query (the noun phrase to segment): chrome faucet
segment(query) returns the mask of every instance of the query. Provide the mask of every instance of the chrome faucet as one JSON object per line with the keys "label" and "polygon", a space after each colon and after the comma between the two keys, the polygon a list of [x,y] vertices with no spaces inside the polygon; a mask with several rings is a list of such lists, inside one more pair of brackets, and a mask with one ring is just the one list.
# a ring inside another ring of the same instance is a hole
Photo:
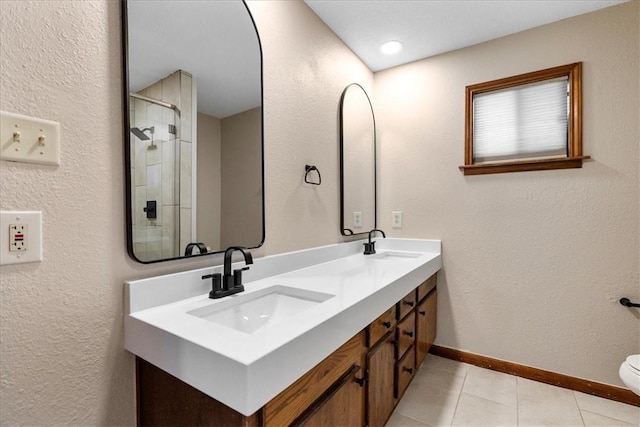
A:
{"label": "chrome faucet", "polygon": [[233,246],[226,249],[224,257],[224,269],[223,274],[217,273],[202,276],[202,280],[212,278],[212,289],[209,294],[209,298],[216,299],[235,294],[244,291],[244,287],[242,284],[242,272],[248,270],[248,266],[240,269],[236,269],[231,273],[232,256],[234,251],[239,251],[243,254],[245,264],[249,265],[253,263],[252,255],[244,247]]}
{"label": "chrome faucet", "polygon": [[385,234],[382,230],[378,229],[372,229],[368,234],[368,243],[364,243],[364,255],[369,255],[374,254],[376,253],[375,246],[375,241],[372,241],[372,236],[376,231],[382,234],[383,238],[387,238]]}

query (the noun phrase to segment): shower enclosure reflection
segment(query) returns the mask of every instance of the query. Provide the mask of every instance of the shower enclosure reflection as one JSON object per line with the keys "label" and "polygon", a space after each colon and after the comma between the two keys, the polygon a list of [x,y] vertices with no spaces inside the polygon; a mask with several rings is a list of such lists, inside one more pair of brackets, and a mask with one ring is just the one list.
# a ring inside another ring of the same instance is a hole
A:
{"label": "shower enclosure reflection", "polygon": [[[191,197],[181,197],[181,190],[191,185],[192,163],[190,141],[183,141],[178,137],[176,124],[180,123],[179,109],[175,105],[137,95],[130,95],[130,122],[131,126],[130,149],[132,186],[131,191],[133,216],[132,220],[134,252],[139,259],[145,261],[179,256],[181,251],[193,238]],[[188,191],[185,196],[192,192]]]}

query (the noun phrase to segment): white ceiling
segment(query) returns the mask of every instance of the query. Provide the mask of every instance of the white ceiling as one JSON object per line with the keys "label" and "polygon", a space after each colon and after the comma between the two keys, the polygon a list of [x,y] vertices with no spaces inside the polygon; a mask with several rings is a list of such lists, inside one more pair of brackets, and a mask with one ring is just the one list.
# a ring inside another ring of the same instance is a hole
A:
{"label": "white ceiling", "polygon": [[[149,0],[128,0],[129,32],[128,36],[130,88],[133,93],[182,68],[195,76],[198,88],[198,111],[222,118],[261,105],[259,47],[254,28],[243,4],[238,0],[185,1]],[[478,43],[572,16],[621,3],[625,0],[397,0],[304,0],[314,11],[373,71],[377,71]],[[379,52],[380,43],[393,39],[401,40],[406,46],[402,52],[392,57]],[[241,55],[248,50],[251,54]]]}
{"label": "white ceiling", "polygon": [[[627,0],[412,0],[303,0],[363,61],[374,72],[446,52],[451,51],[567,18],[622,3]],[[380,52],[380,44],[390,40],[398,40],[404,43],[403,51],[395,55],[385,55]]]}

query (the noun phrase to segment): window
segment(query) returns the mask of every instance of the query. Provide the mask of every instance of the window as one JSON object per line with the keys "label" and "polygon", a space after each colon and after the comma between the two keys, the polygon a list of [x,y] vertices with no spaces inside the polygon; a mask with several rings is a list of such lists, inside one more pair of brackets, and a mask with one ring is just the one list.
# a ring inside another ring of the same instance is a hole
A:
{"label": "window", "polygon": [[582,160],[590,158],[582,155],[581,126],[581,62],[469,86],[466,86],[465,165],[459,168],[467,175],[550,169],[582,168]]}

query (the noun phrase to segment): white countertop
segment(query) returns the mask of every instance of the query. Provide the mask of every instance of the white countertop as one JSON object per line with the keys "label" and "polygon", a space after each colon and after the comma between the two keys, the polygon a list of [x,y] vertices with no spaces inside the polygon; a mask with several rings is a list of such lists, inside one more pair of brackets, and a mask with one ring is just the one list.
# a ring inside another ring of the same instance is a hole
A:
{"label": "white countertop", "polygon": [[[244,415],[252,414],[357,333],[423,281],[442,267],[440,241],[405,239],[377,239],[377,251],[381,256],[386,251],[412,252],[416,257],[382,261],[374,259],[379,255],[366,256],[362,255],[362,241],[327,246],[256,259],[244,276],[245,292],[217,300],[207,298],[212,280],[201,280],[203,275],[221,271],[221,267],[203,269],[126,283],[125,347],[130,351]],[[189,312],[263,290],[274,285],[278,285],[335,295],[329,299],[292,316],[287,322],[279,322],[249,334],[196,317]]]}

